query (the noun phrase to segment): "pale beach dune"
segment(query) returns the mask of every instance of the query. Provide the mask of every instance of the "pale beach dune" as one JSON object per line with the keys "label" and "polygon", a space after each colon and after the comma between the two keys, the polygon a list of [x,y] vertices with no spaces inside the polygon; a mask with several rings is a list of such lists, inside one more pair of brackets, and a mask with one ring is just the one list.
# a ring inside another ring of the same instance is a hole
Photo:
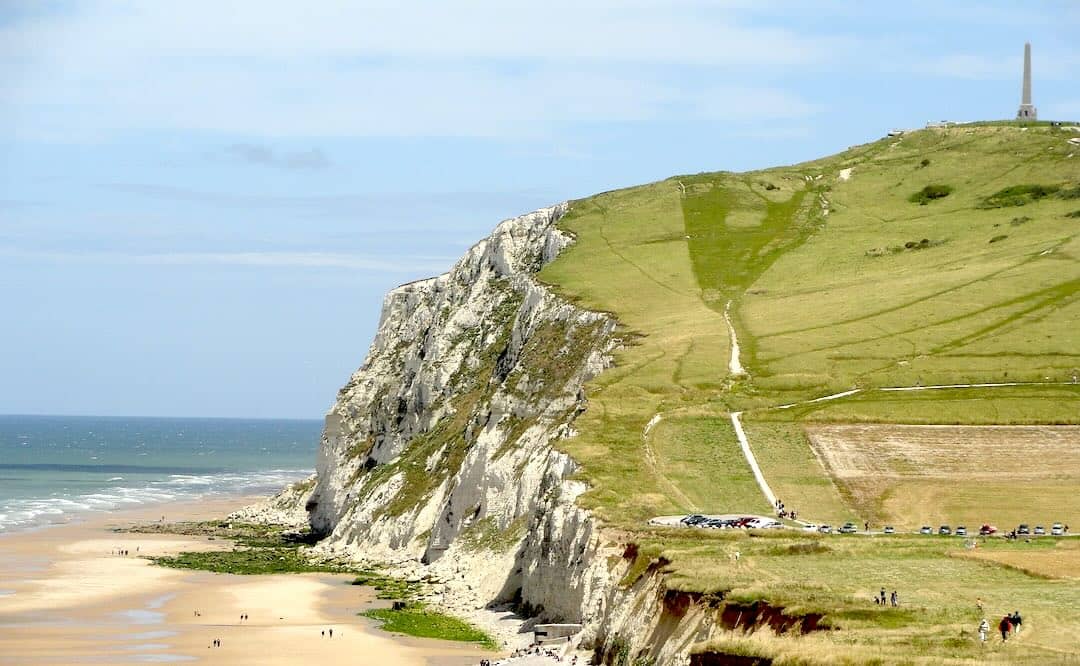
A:
{"label": "pale beach dune", "polygon": [[[296,664],[398,664],[409,666],[473,664],[493,655],[470,645],[399,637],[384,632],[356,613],[374,603],[371,589],[348,585],[349,576],[324,574],[241,576],[168,569],[154,565],[138,556],[230,547],[229,543],[196,537],[115,533],[110,528],[160,517],[159,509],[115,513],[76,524],[0,536],[0,664],[129,664],[133,663]],[[243,502],[232,501],[168,507],[168,520],[195,520],[222,517]],[[119,549],[128,549],[130,556],[112,554]],[[333,627],[333,638],[321,634]],[[218,638],[222,647],[210,646]],[[251,618],[241,623],[242,613]]]}

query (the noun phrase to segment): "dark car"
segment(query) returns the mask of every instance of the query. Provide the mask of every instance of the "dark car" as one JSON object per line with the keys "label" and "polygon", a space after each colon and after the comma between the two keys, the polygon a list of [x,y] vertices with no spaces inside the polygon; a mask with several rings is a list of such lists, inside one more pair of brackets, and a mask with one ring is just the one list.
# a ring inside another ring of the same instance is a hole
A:
{"label": "dark car", "polygon": [[989,524],[985,524],[980,527],[979,532],[980,535],[985,536],[991,535],[997,532],[997,528],[994,526]]}
{"label": "dark car", "polygon": [[938,530],[938,535],[951,535],[952,532],[950,527],[947,525],[941,525]]}
{"label": "dark car", "polygon": [[704,523],[710,519],[702,515],[698,514],[693,514],[682,518],[680,522],[688,526],[697,526]]}
{"label": "dark car", "polygon": [[1015,532],[1019,535],[1030,535],[1030,530],[1029,525],[1025,524],[1020,524]]}

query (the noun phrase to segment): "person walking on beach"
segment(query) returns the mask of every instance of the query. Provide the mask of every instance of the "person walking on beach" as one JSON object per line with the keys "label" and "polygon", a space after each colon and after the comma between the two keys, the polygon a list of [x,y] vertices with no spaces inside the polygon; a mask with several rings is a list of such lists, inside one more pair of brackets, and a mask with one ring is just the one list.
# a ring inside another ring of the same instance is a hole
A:
{"label": "person walking on beach", "polygon": [[879,594],[880,601],[880,605],[884,606],[885,604],[886,606],[886,590],[883,586],[880,590],[880,596]]}
{"label": "person walking on beach", "polygon": [[321,636],[324,637],[325,637],[326,632],[324,631],[326,630],[322,630],[321,632]]}
{"label": "person walking on beach", "polygon": [[329,637],[332,638],[333,636],[333,628],[331,628],[327,631],[329,632]]}
{"label": "person walking on beach", "polygon": [[1015,634],[1019,634],[1021,630],[1022,620],[1021,616],[1018,610],[1009,618],[1014,629]]}
{"label": "person walking on beach", "polygon": [[982,643],[986,642],[989,629],[989,625],[988,620],[984,617],[980,623],[978,627],[979,638]]}
{"label": "person walking on beach", "polygon": [[897,591],[893,590],[890,597],[891,606],[896,607],[899,605],[898,595]]}

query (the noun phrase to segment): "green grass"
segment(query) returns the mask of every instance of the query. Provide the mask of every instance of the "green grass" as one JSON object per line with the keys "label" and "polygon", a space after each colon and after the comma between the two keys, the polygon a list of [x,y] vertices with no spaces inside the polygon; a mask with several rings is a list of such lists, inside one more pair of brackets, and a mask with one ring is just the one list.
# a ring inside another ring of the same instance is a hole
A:
{"label": "green grass", "polygon": [[333,564],[320,564],[309,561],[294,547],[257,547],[255,548],[239,548],[229,551],[183,552],[173,556],[163,556],[151,558],[156,564],[173,568],[190,569],[222,573],[244,575],[257,575],[291,573],[354,573],[355,569]]}
{"label": "green grass", "polygon": [[416,605],[411,605],[399,610],[387,609],[373,609],[362,612],[361,615],[377,620],[381,623],[381,628],[386,631],[420,637],[475,643],[482,647],[492,650],[498,649],[498,644],[491,636],[471,625],[456,618]]}
{"label": "green grass", "polygon": [[[1043,628],[1025,638],[1026,659],[1037,662],[1065,644],[1078,651],[1080,622],[1076,581],[1046,581],[1001,565],[952,557],[958,541],[840,539],[826,552],[796,547],[800,534],[757,537],[703,531],[653,530],[643,525],[650,516],[681,511],[744,512],[767,510],[739,452],[727,417],[741,409],[752,447],[776,493],[806,519],[833,522],[860,518],[858,509],[820,466],[802,433],[802,424],[818,421],[950,424],[1051,424],[1080,422],[1080,391],[1075,385],[885,393],[876,387],[995,382],[1068,382],[1080,367],[1080,231],[1073,220],[1080,161],[1067,159],[1061,131],[1044,124],[1002,122],[917,132],[870,143],[821,160],[761,172],[697,174],[575,201],[560,225],[578,240],[539,275],[580,306],[616,315],[625,345],[615,353],[615,365],[588,385],[589,409],[574,422],[579,435],[559,444],[578,461],[591,489],[578,500],[649,554],[636,568],[662,562],[667,586],[830,612],[840,629],[814,639],[830,650],[900,661],[906,655],[967,660],[980,658],[970,638],[974,597],[1033,609]],[[1010,501],[1004,487],[977,494],[945,484],[938,500],[943,507],[1001,507]],[[865,594],[881,585],[896,586],[921,616],[867,611]],[[725,310],[729,303],[749,377],[729,376]],[[867,389],[851,398],[781,410],[769,408],[855,388]],[[986,207],[1019,196],[1026,200],[1022,227],[1013,206]],[[953,189],[943,197],[923,188],[944,182]],[[911,192],[926,193],[930,206],[912,206]],[[1077,497],[1053,494],[1075,514]],[[742,548],[744,564],[733,568],[729,555]],[[1007,649],[992,658],[1004,662],[1018,656]],[[645,426],[657,414],[664,418],[645,435]]]}
{"label": "green grass", "polygon": [[[982,655],[972,633],[981,616],[975,606],[975,598],[983,598],[986,614],[992,618],[1020,607],[1026,618],[1022,648],[1008,646],[993,658],[1009,662],[1038,663],[1054,660],[1061,650],[1076,649],[1075,633],[1080,627],[1080,582],[1028,574],[1009,567],[967,558],[962,539],[931,536],[830,536],[782,533],[757,538],[744,533],[701,531],[691,536],[670,530],[643,535],[640,547],[668,560],[668,588],[702,590],[721,596],[725,602],[748,603],[765,598],[788,614],[825,613],[824,623],[834,630],[801,637],[770,637],[769,646],[779,653],[794,651],[805,655],[810,663],[835,663],[839,655],[872,655],[886,663],[902,663],[917,656],[977,661]],[[977,552],[992,556],[1019,556],[1060,550],[1065,541],[1043,538],[1030,543],[983,539]],[[882,587],[900,592],[901,606],[897,609],[874,606],[872,596]],[[737,549],[742,555],[737,565],[729,556]],[[951,641],[967,632],[967,640]]]}

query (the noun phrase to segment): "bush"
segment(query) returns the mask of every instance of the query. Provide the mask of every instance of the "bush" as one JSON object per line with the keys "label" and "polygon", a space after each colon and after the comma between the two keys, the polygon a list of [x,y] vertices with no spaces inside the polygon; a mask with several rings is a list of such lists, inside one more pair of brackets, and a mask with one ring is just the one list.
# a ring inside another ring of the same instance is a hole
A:
{"label": "bush", "polygon": [[943,198],[949,195],[953,190],[952,186],[940,184],[926,186],[919,191],[909,196],[908,200],[913,203],[917,203],[921,205],[926,205],[931,201]]}
{"label": "bush", "polygon": [[1031,221],[1032,218],[1025,216],[1022,216],[1014,218],[1010,221],[1010,225],[1015,226],[1019,226],[1026,223],[1026,222]]}
{"label": "bush", "polygon": [[1065,217],[1070,218],[1080,218],[1080,210],[1076,210],[1065,214]]}
{"label": "bush", "polygon": [[1068,200],[1080,198],[1080,185],[1069,188],[1061,189],[1058,193],[1058,197]]}
{"label": "bush", "polygon": [[1009,237],[1006,235],[997,235],[990,239],[988,243],[995,243],[1006,239]]}
{"label": "bush", "polygon": [[1022,206],[1041,199],[1058,192],[1061,188],[1057,185],[1025,184],[1007,187],[983,199],[980,208],[996,208]]}
{"label": "bush", "polygon": [[923,158],[920,163],[920,167],[923,168],[927,167],[931,163],[929,159],[927,158]]}

